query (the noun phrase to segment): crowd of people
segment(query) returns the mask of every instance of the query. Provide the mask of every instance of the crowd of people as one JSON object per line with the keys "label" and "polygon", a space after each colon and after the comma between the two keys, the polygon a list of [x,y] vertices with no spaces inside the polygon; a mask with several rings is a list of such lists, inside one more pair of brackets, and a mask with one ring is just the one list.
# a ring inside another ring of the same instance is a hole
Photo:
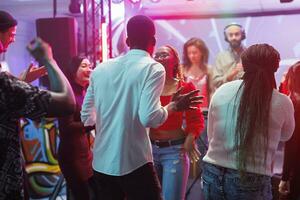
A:
{"label": "crowd of people", "polygon": [[[191,163],[197,163],[201,169],[204,197],[208,200],[226,199],[231,200],[241,199],[246,200],[254,199],[273,200],[271,180],[273,173],[274,155],[280,142],[286,142],[282,179],[277,189],[283,199],[300,200],[300,183],[299,164],[296,157],[300,147],[299,135],[300,115],[300,61],[290,67],[282,84],[283,92],[277,90],[274,73],[279,69],[280,53],[269,44],[257,44],[247,47],[243,46],[242,41],[247,37],[241,25],[234,23],[227,25],[224,29],[224,36],[229,45],[227,50],[219,53],[213,66],[208,65],[209,49],[201,38],[191,38],[184,44],[182,62],[176,49],[167,44],[155,50],[156,40],[156,32],[154,23],[148,16],[138,15],[129,19],[126,29],[127,33],[126,43],[130,49],[127,53],[97,65],[94,69],[86,57],[78,56],[71,58],[64,75],[53,58],[51,47],[39,38],[32,41],[27,48],[42,67],[31,67],[19,79],[6,72],[0,72],[0,199],[24,199],[23,168],[18,129],[18,120],[22,117],[36,119],[46,116],[54,116],[59,118],[60,141],[58,155],[59,164],[66,181],[70,199],[139,200],[184,200],[185,196]],[[7,11],[0,11],[0,53],[4,53],[11,43],[15,41],[17,22]],[[43,90],[28,83],[48,73],[50,83],[50,90]],[[89,142],[88,133],[94,129],[96,133],[92,150]]]}

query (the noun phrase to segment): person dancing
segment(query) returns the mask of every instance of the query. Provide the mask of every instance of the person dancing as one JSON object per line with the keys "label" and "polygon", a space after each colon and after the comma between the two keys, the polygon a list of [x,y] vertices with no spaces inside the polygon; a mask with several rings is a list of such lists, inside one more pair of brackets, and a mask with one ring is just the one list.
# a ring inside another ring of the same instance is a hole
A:
{"label": "person dancing", "polygon": [[89,77],[91,72],[91,63],[86,57],[76,56],[71,59],[70,65],[68,66],[66,75],[71,85],[75,95],[76,103],[76,109],[74,114],[63,118],[59,118],[59,124],[60,142],[58,152],[58,157],[59,165],[67,183],[68,194],[75,200],[89,199],[88,180],[93,174],[92,167],[92,154],[89,143],[88,136],[88,131],[81,122],[80,115],[81,107],[89,81]]}
{"label": "person dancing", "polygon": [[[189,172],[190,161],[193,162],[198,162],[200,154],[197,145],[195,141],[204,127],[204,120],[199,105],[197,110],[189,110],[181,112],[175,112],[169,115],[165,123],[158,127],[150,130],[150,137],[153,151],[154,163],[157,172],[162,185],[163,196],[165,200],[172,200],[185,199],[185,195]],[[162,94],[160,97],[161,104],[164,106],[170,103],[173,94],[182,86],[182,94],[195,90],[195,86],[191,83],[187,83],[182,80],[182,75],[179,69],[179,57],[177,51],[172,47],[167,45],[159,48],[154,55],[154,59],[159,62],[164,66],[166,73],[166,79]],[[185,130],[182,128],[184,123],[186,124]]]}

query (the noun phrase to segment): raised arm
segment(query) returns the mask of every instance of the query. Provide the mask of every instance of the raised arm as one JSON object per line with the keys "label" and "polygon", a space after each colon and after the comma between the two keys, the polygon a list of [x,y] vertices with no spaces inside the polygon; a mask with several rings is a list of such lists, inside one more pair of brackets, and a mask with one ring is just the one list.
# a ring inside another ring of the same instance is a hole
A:
{"label": "raised arm", "polygon": [[73,92],[71,87],[67,79],[62,72],[53,58],[51,47],[41,39],[37,38],[30,43],[27,48],[34,58],[42,65],[46,67],[49,79],[50,85],[50,89],[51,99],[48,111],[48,116],[63,116],[71,114],[75,111],[75,100]]}

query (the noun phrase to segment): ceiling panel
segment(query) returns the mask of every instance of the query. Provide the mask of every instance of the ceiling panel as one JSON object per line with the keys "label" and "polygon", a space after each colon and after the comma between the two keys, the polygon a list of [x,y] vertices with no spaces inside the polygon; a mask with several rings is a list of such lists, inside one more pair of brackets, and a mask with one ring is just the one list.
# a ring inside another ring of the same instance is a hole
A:
{"label": "ceiling panel", "polygon": [[[142,2],[141,13],[152,16],[168,17],[177,16],[192,16],[211,15],[236,14],[259,13],[277,11],[283,11],[296,10],[300,9],[300,0],[295,0],[290,3],[280,3],[280,0],[161,0],[157,3],[155,3],[151,0],[141,0]],[[0,8],[11,12],[19,18],[29,18],[52,17],[53,9],[53,0],[0,0]],[[57,14],[58,16],[70,14],[68,10],[68,7],[70,0],[57,0]]]}
{"label": "ceiling panel", "polygon": [[183,16],[187,15],[191,16],[208,15],[236,14],[257,13],[276,11],[293,10],[300,9],[300,0],[295,0],[290,3],[282,3],[278,0],[161,0],[157,3],[155,3],[150,0],[142,0],[142,9],[145,14],[152,16]]}
{"label": "ceiling panel", "polygon": [[262,8],[265,11],[270,11],[287,10],[296,10],[300,9],[300,0],[293,0],[293,2],[289,3],[280,3],[280,1],[278,0],[261,0]]}
{"label": "ceiling panel", "polygon": [[[51,0],[0,0],[0,7],[2,10],[6,10],[14,15],[16,18],[24,20],[31,19],[46,17],[52,17],[53,15],[53,1]],[[69,0],[57,0],[57,16],[65,15],[68,11]]]}

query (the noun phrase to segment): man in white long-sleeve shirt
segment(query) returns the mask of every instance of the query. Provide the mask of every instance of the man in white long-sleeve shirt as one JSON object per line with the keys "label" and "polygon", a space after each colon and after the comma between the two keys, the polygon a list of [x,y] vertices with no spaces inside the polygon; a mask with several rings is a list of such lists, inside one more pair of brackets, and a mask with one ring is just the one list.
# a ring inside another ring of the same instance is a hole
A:
{"label": "man in white long-sleeve shirt", "polygon": [[164,85],[165,75],[164,67],[151,58],[155,44],[155,29],[153,21],[145,16],[140,15],[132,17],[128,22],[127,27],[127,38],[126,43],[130,47],[130,51],[125,55],[111,60],[96,67],[91,76],[90,84],[85,97],[81,113],[82,122],[87,126],[96,124],[96,135],[93,152],[94,156],[93,161],[93,165],[94,175],[92,179],[94,190],[98,190],[96,199],[110,199],[114,200],[127,198],[128,200],[135,199],[152,200],[161,199],[161,190],[160,185],[153,167],[153,163],[152,152],[147,127],[156,127],[163,123],[168,117],[168,113],[182,109],[187,109],[196,103],[199,103],[199,98],[193,97],[195,91],[187,96],[182,96],[178,93],[172,102],[165,107],[162,107],[159,99]]}

